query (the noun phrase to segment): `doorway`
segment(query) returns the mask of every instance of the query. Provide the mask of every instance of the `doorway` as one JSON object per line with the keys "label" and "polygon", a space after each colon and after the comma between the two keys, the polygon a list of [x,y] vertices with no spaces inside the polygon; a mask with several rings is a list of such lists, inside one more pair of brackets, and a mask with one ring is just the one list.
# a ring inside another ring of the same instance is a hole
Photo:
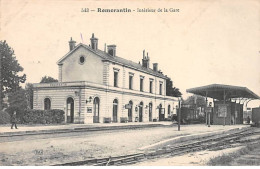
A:
{"label": "doorway", "polygon": [[93,103],[93,108],[94,112],[93,117],[93,123],[99,123],[99,118],[100,104],[100,99],[97,97],[95,97]]}
{"label": "doorway", "polygon": [[132,122],[132,114],[133,106],[133,102],[131,101],[129,101],[130,108],[128,110],[128,122]]}
{"label": "doorway", "polygon": [[164,119],[164,108],[163,110],[161,103],[159,106],[159,121],[163,121]]}
{"label": "doorway", "polygon": [[143,120],[143,102],[140,102],[139,109],[139,122],[142,122]]}
{"label": "doorway", "polygon": [[118,116],[117,118],[118,111],[118,100],[116,99],[114,99],[113,104],[113,122],[117,122],[117,121]]}
{"label": "doorway", "polygon": [[152,103],[149,103],[149,121],[152,122]]}
{"label": "doorway", "polygon": [[68,97],[70,98],[67,98],[67,123],[73,123],[74,121],[74,99],[72,97]]}

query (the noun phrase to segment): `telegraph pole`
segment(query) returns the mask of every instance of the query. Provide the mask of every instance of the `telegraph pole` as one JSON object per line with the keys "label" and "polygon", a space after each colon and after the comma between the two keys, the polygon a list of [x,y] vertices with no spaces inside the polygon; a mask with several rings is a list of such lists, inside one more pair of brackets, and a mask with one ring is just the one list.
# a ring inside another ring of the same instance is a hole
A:
{"label": "telegraph pole", "polygon": [[178,109],[178,131],[180,131],[180,127],[181,115],[181,101],[179,97],[178,101],[179,99],[179,103],[177,104],[179,104]]}
{"label": "telegraph pole", "polygon": [[1,53],[0,60],[0,91],[1,89],[0,94],[0,111],[1,111],[3,107],[2,106],[3,102],[2,101],[2,91],[3,93],[2,88],[2,57],[3,57]]}

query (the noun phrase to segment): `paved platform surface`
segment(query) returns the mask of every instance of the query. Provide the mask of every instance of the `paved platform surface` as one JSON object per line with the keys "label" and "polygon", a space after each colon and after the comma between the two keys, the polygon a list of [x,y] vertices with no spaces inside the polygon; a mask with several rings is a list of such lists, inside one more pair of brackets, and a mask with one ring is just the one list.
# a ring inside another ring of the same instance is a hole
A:
{"label": "paved platform surface", "polygon": [[36,133],[34,134],[45,132],[69,132],[77,130],[107,130],[112,129],[110,130],[117,129],[124,129],[131,128],[136,127],[134,128],[152,127],[156,127],[168,125],[167,126],[174,124],[171,122],[144,122],[142,123],[134,122],[132,123],[104,123],[84,124],[67,124],[47,125],[29,125],[17,124],[18,129],[12,128],[14,129],[11,129],[11,125],[6,124],[4,125],[0,125],[0,136],[3,135],[10,134],[8,135],[21,134],[31,134]]}
{"label": "paved platform surface", "polygon": [[[105,123],[83,124],[70,124],[48,125],[26,125],[18,124],[18,129],[12,129],[11,130],[10,125],[4,125],[0,126],[0,137],[2,136],[23,135],[40,134],[49,133],[60,133],[84,131],[93,131],[110,130],[138,128],[155,127],[172,126],[177,128],[177,124],[168,121],[166,122],[145,122],[141,123],[137,122],[127,123]],[[202,124],[199,124],[195,125],[181,125],[181,130],[183,134],[192,131],[194,131],[194,133],[199,133],[204,131],[209,132],[234,129],[234,128],[249,127],[248,125],[228,125],[224,126],[220,125],[211,125],[211,127],[207,127],[207,126]]]}

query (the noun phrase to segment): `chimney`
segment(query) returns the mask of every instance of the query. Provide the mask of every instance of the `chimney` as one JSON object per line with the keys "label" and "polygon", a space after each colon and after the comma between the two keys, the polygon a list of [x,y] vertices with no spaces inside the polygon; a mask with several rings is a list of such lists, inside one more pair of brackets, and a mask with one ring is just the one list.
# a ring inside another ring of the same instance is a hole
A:
{"label": "chimney", "polygon": [[153,70],[157,72],[158,70],[158,63],[153,63]]}
{"label": "chimney", "polygon": [[76,45],[75,46],[76,42],[77,41],[72,40],[72,36],[69,42],[69,47],[71,52],[75,47]]}
{"label": "chimney", "polygon": [[112,56],[116,56],[116,45],[109,45],[107,46],[108,54]]}
{"label": "chimney", "polygon": [[146,57],[145,55],[145,50],[143,50],[143,57],[142,62],[142,66],[146,68],[149,68],[149,64],[150,58],[149,60],[148,52]]}
{"label": "chimney", "polygon": [[98,38],[95,38],[94,33],[92,33],[92,37],[90,39],[91,43],[91,47],[93,50],[97,50],[98,48]]}

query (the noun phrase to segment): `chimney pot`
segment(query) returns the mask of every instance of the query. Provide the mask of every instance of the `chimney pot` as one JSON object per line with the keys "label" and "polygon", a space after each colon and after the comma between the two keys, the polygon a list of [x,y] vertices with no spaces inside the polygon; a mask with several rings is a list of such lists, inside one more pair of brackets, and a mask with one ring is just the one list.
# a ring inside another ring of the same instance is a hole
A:
{"label": "chimney pot", "polygon": [[149,64],[150,60],[148,56],[148,52],[147,51],[147,56],[145,56],[145,50],[143,50],[143,57],[142,62],[142,66],[146,68],[149,68]]}
{"label": "chimney pot", "polygon": [[75,42],[72,38],[72,36],[69,42],[69,47],[71,52],[75,47],[76,45],[76,40]]}
{"label": "chimney pot", "polygon": [[98,48],[98,37],[97,39],[94,35],[94,33],[92,33],[92,37],[90,39],[91,43],[91,47],[93,50],[97,50]]}
{"label": "chimney pot", "polygon": [[158,72],[158,63],[153,63],[153,70],[156,72]]}
{"label": "chimney pot", "polygon": [[116,56],[116,45],[109,45],[107,46],[108,54],[112,56]]}

